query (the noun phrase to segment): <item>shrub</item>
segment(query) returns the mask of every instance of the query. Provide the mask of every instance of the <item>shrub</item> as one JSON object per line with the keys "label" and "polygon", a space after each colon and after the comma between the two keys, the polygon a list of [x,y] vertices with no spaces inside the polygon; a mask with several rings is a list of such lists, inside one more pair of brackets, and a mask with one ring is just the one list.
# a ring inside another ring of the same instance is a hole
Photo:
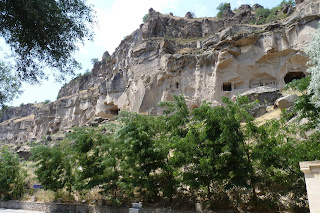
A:
{"label": "shrub", "polygon": [[47,99],[42,103],[45,104],[49,104],[51,101],[48,99]]}
{"label": "shrub", "polygon": [[25,191],[25,180],[27,175],[25,171],[23,170],[19,164],[19,158],[17,154],[14,154],[10,152],[7,148],[3,148],[0,152],[0,194],[4,194],[6,197],[6,199],[21,197],[22,195]]}
{"label": "shrub", "polygon": [[147,15],[149,14],[145,14],[142,19],[144,23],[146,22],[149,16]]}
{"label": "shrub", "polygon": [[99,60],[98,58],[92,58],[91,61],[94,66]]}
{"label": "shrub", "polygon": [[216,9],[219,11],[217,15],[218,18],[221,18],[223,11],[228,7],[230,7],[230,3],[221,3]]}

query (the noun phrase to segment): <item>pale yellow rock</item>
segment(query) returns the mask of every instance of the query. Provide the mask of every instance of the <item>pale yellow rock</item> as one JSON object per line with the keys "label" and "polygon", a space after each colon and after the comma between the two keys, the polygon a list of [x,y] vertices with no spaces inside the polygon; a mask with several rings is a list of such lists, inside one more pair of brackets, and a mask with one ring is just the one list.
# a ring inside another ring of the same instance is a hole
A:
{"label": "pale yellow rock", "polygon": [[303,51],[309,44],[313,32],[317,29],[320,18],[319,0],[306,0],[298,5],[295,13],[289,17],[276,23],[257,26],[236,23],[236,19],[220,20],[208,18],[189,19],[166,15],[151,11],[149,21],[123,40],[112,55],[106,54],[94,66],[90,74],[76,78],[60,90],[58,100],[49,104],[36,107],[32,113],[34,117],[19,118],[14,117],[0,123],[0,143],[16,143],[20,141],[25,142],[33,138],[39,139],[44,136],[77,126],[83,126],[96,117],[111,119],[118,114],[119,110],[126,110],[134,112],[158,114],[162,112],[158,105],[159,101],[172,101],[174,95],[183,94],[190,109],[197,107],[205,100],[219,106],[222,96],[232,97],[257,87],[264,86],[281,89],[287,81],[306,75],[308,57]]}

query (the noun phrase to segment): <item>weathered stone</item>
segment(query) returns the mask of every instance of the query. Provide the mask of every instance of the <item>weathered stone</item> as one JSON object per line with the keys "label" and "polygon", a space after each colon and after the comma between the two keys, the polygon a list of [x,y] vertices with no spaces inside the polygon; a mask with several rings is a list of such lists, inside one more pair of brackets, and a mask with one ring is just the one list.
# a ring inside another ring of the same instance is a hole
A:
{"label": "weathered stone", "polygon": [[319,212],[320,206],[319,200],[320,194],[320,177],[319,179],[320,173],[320,161],[306,161],[304,162],[300,162],[300,170],[304,173],[308,198],[310,213],[315,213]]}
{"label": "weathered stone", "polygon": [[255,4],[252,6],[252,10],[254,10],[254,11],[258,9],[259,8],[265,8],[261,5],[259,4]]}
{"label": "weathered stone", "polygon": [[221,18],[231,18],[236,14],[231,10],[231,6],[229,2],[228,5],[224,10],[222,13]]}
{"label": "weathered stone", "polygon": [[193,17],[193,14],[191,12],[187,12],[185,15],[185,18],[190,19],[194,18]]}
{"label": "weathered stone", "polygon": [[[160,114],[162,110],[158,105],[159,101],[172,101],[174,95],[183,94],[190,109],[201,106],[201,102],[206,101],[219,105],[222,96],[231,97],[236,96],[250,90],[256,89],[247,93],[251,100],[260,99],[260,105],[255,112],[260,115],[264,112],[266,105],[272,104],[281,95],[279,91],[287,83],[296,78],[300,78],[306,75],[308,57],[303,51],[309,44],[313,33],[317,28],[320,17],[319,0],[306,0],[297,6],[297,10],[289,17],[276,23],[263,26],[246,25],[252,14],[252,9],[248,6],[242,6],[238,12],[231,18],[222,19],[208,18],[198,18],[190,19],[161,14],[150,8],[148,21],[130,35],[124,38],[111,56],[107,52],[102,56],[102,60],[94,65],[91,73],[74,79],[64,86],[59,93],[59,99],[46,105],[40,104],[32,106],[32,110],[19,116],[12,114],[2,119],[0,126],[0,145],[10,143],[18,146],[31,139],[39,140],[44,136],[67,130],[76,126],[93,125],[98,125],[117,116],[120,110],[154,114]],[[257,88],[266,85],[268,89]]]}
{"label": "weathered stone", "polygon": [[280,98],[276,100],[274,105],[275,107],[276,108],[282,109],[280,110],[286,109],[294,105],[295,101],[299,96],[296,94],[290,94],[292,95],[288,95]]}
{"label": "weathered stone", "polygon": [[279,89],[274,88],[265,86],[261,86],[254,89],[252,89],[240,95],[245,96],[247,96],[250,101],[260,100],[259,101],[260,105],[264,105],[268,106],[273,105],[278,98],[282,96],[282,95],[279,90]]}

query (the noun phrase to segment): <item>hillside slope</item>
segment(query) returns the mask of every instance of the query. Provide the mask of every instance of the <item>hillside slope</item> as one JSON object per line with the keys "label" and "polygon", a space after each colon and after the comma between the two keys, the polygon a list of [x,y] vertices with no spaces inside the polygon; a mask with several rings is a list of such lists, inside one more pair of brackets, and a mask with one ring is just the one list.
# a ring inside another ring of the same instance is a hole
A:
{"label": "hillside slope", "polygon": [[308,59],[303,51],[308,45],[320,19],[320,2],[316,0],[297,1],[296,11],[288,18],[264,25],[249,25],[250,17],[254,9],[246,6],[232,15],[226,15],[223,19],[207,18],[178,17],[171,15],[163,15],[150,8],[147,22],[143,24],[135,31],[124,39],[112,55],[107,52],[102,56],[102,60],[95,64],[90,74],[76,78],[63,87],[59,93],[59,99],[51,103],[36,106],[21,116],[17,113],[7,113],[0,124],[0,144],[14,144],[19,146],[30,140],[37,140],[44,136],[53,134],[59,131],[66,131],[72,127],[88,125],[112,118],[121,110],[154,114],[161,113],[161,109],[157,105],[159,101],[173,100],[173,94],[183,94],[190,108],[198,107],[202,101],[207,101],[218,104],[222,96],[232,97],[257,87],[266,86],[280,89],[291,80],[305,76],[307,67],[306,63]]}

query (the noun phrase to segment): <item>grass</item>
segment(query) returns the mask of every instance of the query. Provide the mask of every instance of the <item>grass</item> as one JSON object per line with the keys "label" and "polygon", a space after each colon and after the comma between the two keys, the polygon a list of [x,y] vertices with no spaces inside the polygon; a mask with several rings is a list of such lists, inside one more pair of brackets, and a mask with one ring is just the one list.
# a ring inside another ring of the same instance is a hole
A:
{"label": "grass", "polygon": [[265,124],[268,120],[276,119],[280,119],[281,115],[281,110],[279,109],[275,109],[272,107],[267,110],[267,113],[259,117],[254,120],[255,123],[260,126],[261,125]]}

